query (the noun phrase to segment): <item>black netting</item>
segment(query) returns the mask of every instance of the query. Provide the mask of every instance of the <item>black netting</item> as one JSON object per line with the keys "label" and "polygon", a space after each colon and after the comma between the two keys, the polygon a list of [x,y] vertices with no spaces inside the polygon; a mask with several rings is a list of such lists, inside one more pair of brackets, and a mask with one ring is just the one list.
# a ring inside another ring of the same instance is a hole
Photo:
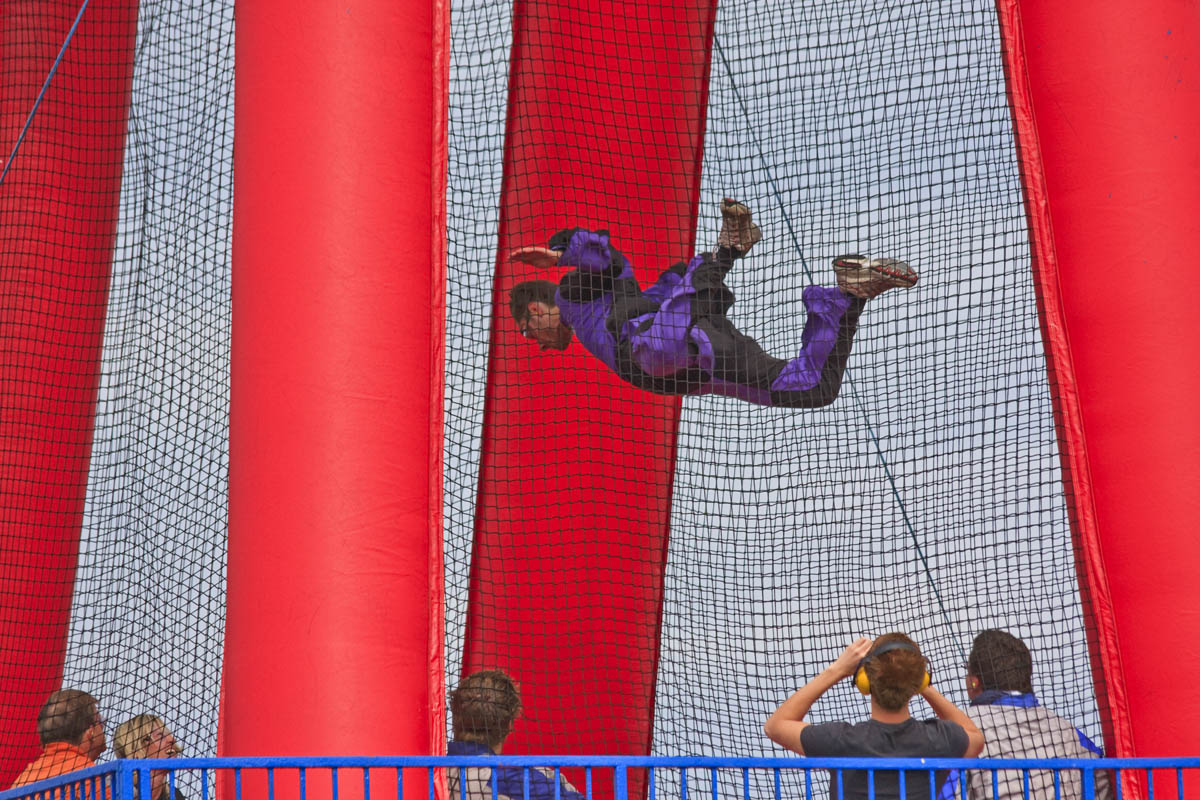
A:
{"label": "black netting", "polygon": [[[233,1],[144,0],[134,3],[92,3],[85,13],[0,192],[7,214],[0,224],[6,312],[36,304],[40,285],[69,285],[75,261],[35,262],[31,253],[50,252],[81,225],[80,215],[116,218],[115,242],[98,234],[93,240],[112,260],[90,457],[78,563],[70,607],[63,682],[98,697],[111,741],[116,725],[142,712],[157,714],[171,727],[189,755],[214,755],[224,614],[233,116]],[[4,11],[3,89],[7,100],[2,142],[6,158],[81,2],[6,3]],[[28,340],[5,332],[3,368],[20,381],[46,381],[47,394],[18,383],[5,383],[3,406],[45,413],[56,381],[30,371],[40,342],[58,341],[79,324],[70,308],[98,302],[95,293],[64,300],[61,313],[18,319]],[[133,58],[132,89],[124,148],[90,147],[123,103],[123,91],[96,78],[93,63]],[[84,192],[70,206],[46,201],[65,185],[77,184],[105,169],[120,175],[119,196]],[[133,55],[96,49],[119,46],[113,7],[132,7],[137,23]],[[28,748],[36,740],[31,717],[4,720],[4,746]],[[6,520],[19,508],[38,505],[37,488],[5,483]],[[38,582],[71,584],[71,573],[36,568],[22,578],[28,594],[39,593]],[[50,419],[46,440],[61,438],[88,397]],[[5,548],[20,547],[25,538],[57,534],[29,525],[5,531]],[[25,652],[0,652],[0,673],[27,666]],[[44,443],[29,445],[25,455],[6,454],[5,464],[46,457]],[[96,368],[86,353],[62,370]],[[29,209],[16,225],[15,208]]]}
{"label": "black netting", "polygon": [[499,221],[498,199],[502,180],[505,107],[511,40],[511,5],[490,0],[463,0],[451,4],[451,55],[449,149],[447,192],[448,257],[447,282],[444,503],[446,586],[446,671],[449,684],[454,685],[461,664],[474,518],[474,503],[479,477],[480,432],[486,387],[492,275]]}
{"label": "black netting", "polygon": [[[766,238],[729,276],[737,301],[730,317],[775,356],[799,352],[805,286],[832,283],[829,258],[849,251],[906,258],[923,274],[918,288],[873,300],[863,316],[842,394],[834,406],[814,411],[773,410],[712,396],[684,399],[674,480],[652,744],[654,754],[778,754],[761,733],[762,722],[789,693],[825,667],[854,636],[903,629],[924,645],[942,691],[965,706],[964,664],[976,633],[995,626],[1018,634],[1033,649],[1035,689],[1042,701],[1100,741],[1100,720],[1087,653],[1087,622],[1081,610],[1030,265],[1030,254],[994,7],[990,2],[785,4],[736,0],[720,5],[714,39],[697,249],[711,248],[720,225],[719,198],[733,196],[751,206]],[[446,509],[448,672],[460,669],[476,496],[503,493],[506,486],[476,483],[491,287],[484,268],[495,260],[508,83],[511,18],[490,3],[455,6],[451,94],[450,253]],[[595,707],[565,644],[562,664],[508,663],[524,680],[568,697],[581,717],[601,725],[639,710]],[[535,171],[557,170],[568,195],[572,176],[603,170],[615,126],[605,117],[591,163],[555,165],[531,157],[512,161],[510,182]],[[553,112],[562,121],[601,119],[611,90],[600,84]],[[843,686],[820,701],[813,719],[866,718],[863,700]],[[624,92],[654,81],[668,55],[649,53],[626,64]],[[596,541],[630,528],[640,511],[614,499]],[[551,390],[524,398],[524,407],[589,407],[591,398]],[[483,592],[471,601],[502,638],[511,611]],[[529,589],[567,577],[562,573],[508,571],[501,578]],[[501,545],[513,564],[534,562],[517,529]],[[518,444],[533,457],[562,442],[530,432]],[[538,370],[532,346],[492,370]],[[648,28],[677,12],[672,6],[638,5]],[[612,587],[613,606],[587,609],[595,618],[620,617],[624,587]],[[556,58],[574,68],[590,58],[584,45],[558,49]],[[577,26],[604,25],[573,6],[553,12]],[[613,224],[613,243],[627,253],[644,249]],[[555,479],[530,472],[505,485],[526,487]],[[631,149],[643,140],[633,117],[622,135]],[[517,199],[514,215],[533,214],[539,198]],[[629,581],[647,579],[631,547]],[[580,213],[598,216],[595,198],[579,196]],[[645,200],[633,194],[611,209],[613,216]],[[639,264],[651,281],[666,264]],[[639,431],[653,422],[630,418],[623,423]],[[519,428],[524,419],[515,413],[499,424]],[[592,456],[580,453],[578,469],[587,472]],[[549,720],[518,723],[548,731]],[[617,431],[609,446],[629,447]]]}
{"label": "black netting", "polygon": [[[722,6],[714,50],[702,209],[711,215],[718,196],[735,192],[753,206],[770,239],[738,268],[739,315],[773,353],[799,349],[799,292],[807,282],[829,283],[828,257],[847,251],[902,256],[923,271],[919,288],[872,300],[861,324],[842,396],[831,408],[797,419],[796,412],[760,411],[712,399],[684,403],[654,742],[661,752],[769,752],[753,725],[800,682],[817,672],[855,636],[903,629],[924,645],[945,692],[963,702],[963,663],[976,633],[988,627],[1010,628],[1033,646],[1041,697],[1100,738],[1029,261],[1029,249],[993,4],[947,2],[900,7],[838,3],[825,18],[806,7],[768,9],[742,2]],[[857,696],[841,691],[819,707],[823,718],[863,715]],[[705,725],[680,724],[695,714],[697,652],[705,652]],[[737,453],[725,469],[711,468],[719,451]],[[718,631],[723,647],[695,649]]]}
{"label": "black netting", "polygon": [[[1099,717],[1086,653],[1087,621],[1080,609],[1035,301],[994,9],[988,2],[787,4],[733,0],[719,8],[713,45],[697,240],[704,249],[716,238],[720,197],[732,195],[751,206],[767,237],[728,279],[738,299],[731,317],[774,355],[798,351],[804,286],[832,282],[827,259],[843,251],[907,257],[923,274],[919,287],[874,300],[863,318],[841,398],[815,412],[765,409],[721,398],[688,398],[683,405],[674,478],[657,684],[651,709],[593,709],[570,676],[549,669],[524,678],[572,698],[581,716],[653,714],[653,753],[777,753],[760,734],[766,714],[857,634],[903,629],[925,645],[938,683],[960,702],[962,667],[975,632],[995,625],[1016,632],[1034,648],[1035,688],[1044,701],[1099,739]],[[5,581],[10,597],[74,580],[64,682],[95,693],[111,726],[143,710],[161,714],[192,755],[214,752],[224,607],[234,3],[142,0],[139,13],[126,141],[119,198],[82,198],[117,215],[78,571],[73,575],[35,569]],[[463,657],[495,261],[512,31],[510,3],[463,1],[452,8],[446,452],[447,675],[453,685]],[[5,6],[3,149],[14,143],[78,2]],[[0,219],[5,313],[20,315],[36,271],[64,269],[30,257],[75,223],[58,205]],[[25,144],[32,153],[61,129],[95,124],[121,97],[83,92],[87,76],[69,46],[54,86],[72,89],[35,116]],[[32,341],[54,341],[77,323],[68,309],[5,329],[3,409],[19,409],[30,397]],[[87,148],[62,149],[52,167],[25,171],[19,150],[0,200],[37,209],[40,194],[95,167]],[[816,719],[862,716],[862,703],[840,690],[818,705]],[[10,510],[38,504],[38,489],[8,482],[3,499]],[[28,719],[5,718],[5,746],[19,747],[33,736]],[[649,56],[627,65],[633,84],[658,80]],[[37,450],[9,429],[3,441],[11,462]],[[634,509],[616,503],[606,510],[609,530],[624,530]],[[42,532],[16,524],[2,546],[13,551]],[[651,28],[676,10],[642,3],[637,12]],[[525,588],[555,579],[513,571],[505,579]],[[507,609],[487,606],[486,594],[475,613],[502,623]],[[0,653],[5,670],[26,666],[21,649]],[[589,398],[565,394],[528,400],[570,406]],[[639,134],[631,119],[627,137],[605,147],[636,147]],[[598,605],[572,612],[603,619],[614,610]],[[554,168],[516,160],[513,171]],[[618,431],[608,442],[616,452],[627,445]],[[580,108],[605,101],[601,86]],[[84,14],[79,43],[91,41]]]}

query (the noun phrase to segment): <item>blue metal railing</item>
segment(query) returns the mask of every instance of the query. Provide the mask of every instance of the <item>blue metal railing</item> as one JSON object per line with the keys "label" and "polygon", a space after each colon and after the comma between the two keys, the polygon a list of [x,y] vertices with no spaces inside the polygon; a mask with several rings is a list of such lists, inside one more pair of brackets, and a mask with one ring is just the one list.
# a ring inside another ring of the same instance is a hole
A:
{"label": "blue metal railing", "polygon": [[[1002,775],[1020,776],[1025,800],[1096,799],[1096,775],[1102,771],[1114,776],[1115,800],[1122,800],[1131,785],[1148,800],[1186,797],[1185,783],[1200,799],[1200,758],[1009,760],[990,759],[794,758],[631,757],[623,756],[464,756],[444,757],[410,756],[406,757],[304,757],[187,758],[116,761],[0,793],[0,800],[135,800],[152,795],[152,773],[160,776],[172,797],[178,791],[183,800],[246,800],[285,800],[393,799],[436,800],[448,769],[504,767],[523,771],[525,798],[514,796],[512,800],[529,800],[530,770],[545,768],[556,778],[566,770],[584,775],[579,790],[588,800],[690,800],[704,800],[704,794],[712,800],[820,800],[841,794],[845,775],[867,772],[868,800],[875,800],[875,778],[882,773],[900,776],[900,791],[927,780],[931,795],[967,800],[967,772],[982,772],[986,800],[997,797]],[[1053,791],[1031,791],[1031,776],[1048,772],[1053,776]],[[951,769],[961,778],[950,788],[935,785],[935,774]],[[486,779],[493,800],[498,800],[497,770],[491,768]],[[1080,778],[1080,794],[1064,790],[1063,776]],[[461,796],[442,796],[447,800],[470,800],[465,780],[459,782]],[[635,772],[636,792],[631,792],[631,771]]]}

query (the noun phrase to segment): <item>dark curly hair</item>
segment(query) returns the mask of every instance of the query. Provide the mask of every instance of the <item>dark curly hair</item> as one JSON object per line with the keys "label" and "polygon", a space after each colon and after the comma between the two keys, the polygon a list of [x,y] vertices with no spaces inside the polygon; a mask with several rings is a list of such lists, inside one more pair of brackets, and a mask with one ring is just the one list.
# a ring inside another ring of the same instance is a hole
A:
{"label": "dark curly hair", "polygon": [[870,684],[872,697],[887,711],[897,711],[905,707],[913,696],[920,690],[927,668],[927,663],[915,642],[904,633],[892,632],[879,637],[873,642],[872,651],[892,642],[901,642],[910,646],[912,650],[902,649],[892,650],[875,657],[868,657],[865,668]]}
{"label": "dark curly hair", "polygon": [[990,629],[977,634],[967,664],[967,673],[978,678],[984,690],[1013,691],[1032,694],[1032,656],[1027,646],[1018,638],[1002,630]]}
{"label": "dark curly hair", "polygon": [[486,670],[473,673],[462,680],[457,688],[451,694],[450,707],[453,718],[453,732],[455,740],[484,744],[493,749],[504,741],[511,731],[513,723],[520,714],[522,707],[519,689],[512,679],[502,670]]}

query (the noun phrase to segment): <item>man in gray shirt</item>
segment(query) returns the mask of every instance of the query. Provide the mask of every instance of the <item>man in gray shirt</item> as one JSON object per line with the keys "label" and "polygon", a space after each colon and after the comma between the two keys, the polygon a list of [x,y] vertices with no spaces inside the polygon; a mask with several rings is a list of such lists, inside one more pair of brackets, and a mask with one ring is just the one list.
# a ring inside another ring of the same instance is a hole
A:
{"label": "man in gray shirt", "polygon": [[[1001,630],[985,630],[976,637],[967,664],[966,685],[971,704],[967,713],[985,735],[986,743],[981,756],[1006,759],[1091,758],[1102,756],[1101,750],[1070,722],[1041,706],[1032,689],[1032,659],[1029,649],[1019,638]],[[1023,772],[1018,770],[1002,770],[995,773],[975,770],[969,774],[968,800],[1022,800],[1025,796]],[[1054,773],[1049,770],[1030,770],[1029,775],[1029,799],[1034,800],[1052,800],[1056,797]],[[1078,769],[1059,772],[1059,800],[1076,800],[1082,797],[1082,780]],[[1096,771],[1095,794],[1097,800],[1111,800],[1113,793],[1108,771]]]}

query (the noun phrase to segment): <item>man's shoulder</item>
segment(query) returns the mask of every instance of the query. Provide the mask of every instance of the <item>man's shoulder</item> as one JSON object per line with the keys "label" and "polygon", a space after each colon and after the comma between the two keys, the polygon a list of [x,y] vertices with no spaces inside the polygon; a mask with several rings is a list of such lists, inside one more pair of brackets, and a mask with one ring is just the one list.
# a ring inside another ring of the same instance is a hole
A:
{"label": "man's shoulder", "polygon": [[801,743],[806,755],[834,757],[858,755],[862,745],[872,738],[870,720],[861,722],[834,721],[810,724],[801,731]]}
{"label": "man's shoulder", "polygon": [[1071,722],[1043,706],[1023,706],[999,704],[968,706],[967,715],[980,726],[990,726],[1020,724],[1075,731],[1075,727]]}
{"label": "man's shoulder", "polygon": [[931,719],[920,720],[913,718],[906,723],[891,730],[881,730],[879,734],[880,738],[885,738],[898,755],[933,757],[961,757],[966,751],[969,744],[969,738],[963,727],[957,723],[949,720]]}
{"label": "man's shoulder", "polygon": [[855,725],[844,721],[832,721],[821,723],[813,723],[806,726],[800,731],[801,743],[805,753],[809,755],[820,755],[829,756],[837,754],[829,751],[840,747],[850,734]]}
{"label": "man's shoulder", "polygon": [[33,773],[37,766],[37,760],[27,764],[21,772],[8,788],[18,788],[36,781],[30,777]]}
{"label": "man's shoulder", "polygon": [[965,737],[966,736],[965,729],[958,723],[951,720],[935,719],[918,720],[918,729],[928,736],[932,736],[943,737],[947,735],[956,736],[960,733]]}
{"label": "man's shoulder", "polygon": [[36,759],[29,763],[9,788],[14,788],[61,776],[79,770],[94,766],[95,762],[75,747],[64,743],[53,743],[46,746]]}
{"label": "man's shoulder", "polygon": [[1023,757],[1043,754],[1047,757],[1066,757],[1092,755],[1082,743],[1079,732],[1073,723],[1042,706],[1025,707],[997,705],[970,706],[968,713],[984,733],[986,741],[983,757]]}
{"label": "man's shoulder", "polygon": [[853,723],[845,721],[831,721],[820,723],[813,723],[807,726],[804,730],[811,730],[816,732],[829,733],[835,732],[840,733],[844,733],[849,732],[866,724],[862,722],[857,723]]}

